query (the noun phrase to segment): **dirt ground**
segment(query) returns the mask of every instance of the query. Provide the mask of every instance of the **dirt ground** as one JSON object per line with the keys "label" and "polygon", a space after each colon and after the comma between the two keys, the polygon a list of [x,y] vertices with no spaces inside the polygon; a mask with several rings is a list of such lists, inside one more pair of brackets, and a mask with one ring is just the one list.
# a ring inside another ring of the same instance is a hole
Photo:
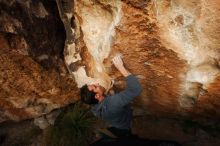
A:
{"label": "dirt ground", "polygon": [[[134,134],[138,135],[139,137],[144,138],[158,140],[168,140],[175,141],[185,146],[220,146],[220,133],[218,125],[202,125],[196,122],[164,118],[158,118],[150,116],[136,116],[133,120],[133,124],[132,129]],[[17,123],[13,122],[9,122],[0,124],[0,146],[38,146],[42,145],[42,135],[43,131],[34,125],[32,120],[27,120]],[[99,125],[105,125],[104,123]]]}
{"label": "dirt ground", "polygon": [[20,122],[17,123],[13,122],[1,123],[0,126],[0,146],[27,146],[31,145],[33,146],[40,142],[38,139],[38,138],[42,132],[42,130],[35,126],[33,122],[34,121],[28,120]]}
{"label": "dirt ground", "polygon": [[210,124],[206,125],[201,125],[200,123],[184,120],[173,119],[163,118],[157,118],[149,116],[141,116],[139,117],[135,117],[133,121],[133,132],[139,136],[139,137],[152,139],[169,140],[175,141],[183,145],[184,146],[219,146],[220,144],[220,134],[219,127],[215,127],[217,126],[210,122]]}

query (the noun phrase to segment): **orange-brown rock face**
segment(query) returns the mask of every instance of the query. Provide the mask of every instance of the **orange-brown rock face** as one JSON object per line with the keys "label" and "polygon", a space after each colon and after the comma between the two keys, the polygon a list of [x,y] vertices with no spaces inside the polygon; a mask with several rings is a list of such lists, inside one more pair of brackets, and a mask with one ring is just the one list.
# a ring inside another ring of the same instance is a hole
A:
{"label": "orange-brown rock face", "polygon": [[76,87],[74,82],[65,77],[60,76],[56,71],[47,71],[32,59],[30,57],[18,54],[17,50],[11,49],[7,46],[7,41],[1,36],[0,43],[1,41],[0,60],[1,65],[0,68],[1,71],[0,76],[0,81],[1,85],[0,92],[1,97],[0,100],[0,107],[1,111],[0,122],[7,120],[18,120],[36,117],[48,113],[54,109],[61,107],[77,100],[77,97],[73,96],[78,93],[75,89]]}
{"label": "orange-brown rock face", "polygon": [[[46,3],[38,2],[34,3],[30,2],[29,8],[24,5],[28,3],[10,2],[12,3],[2,1],[0,4],[1,9],[0,22],[0,27],[1,31],[0,38],[0,114],[0,122],[8,120],[13,120],[17,121],[40,116],[48,113],[54,109],[59,108],[74,102],[78,99],[78,90],[76,90],[76,84],[70,79],[66,73],[64,64],[61,59],[60,52],[62,49],[64,42],[63,34],[58,35],[59,29],[62,30],[62,28],[56,28],[60,25],[56,19],[59,19],[58,10],[56,10],[56,3],[48,5]],[[53,5],[57,15],[51,16],[51,9],[50,5]],[[55,24],[53,26],[47,27],[47,23]],[[36,16],[34,12],[38,10],[41,12],[37,12]],[[60,21],[61,27],[63,23]],[[56,37],[56,32],[58,33]]]}
{"label": "orange-brown rock face", "polygon": [[[218,91],[220,71],[219,66],[219,30],[219,8],[218,1],[214,0],[210,2],[205,0],[185,2],[177,0],[156,1],[158,0],[146,1],[138,0],[132,1],[128,0],[120,1],[96,1],[76,0],[70,11],[61,13],[66,19],[64,23],[68,23],[74,18],[74,27],[70,33],[76,37],[76,40],[70,43],[66,42],[66,52],[65,56],[66,62],[71,74],[75,77],[78,88],[87,83],[99,82],[107,88],[111,87],[111,80],[115,81],[114,88],[122,88],[124,84],[120,75],[112,65],[111,60],[114,55],[118,53],[122,53],[125,64],[130,71],[138,77],[144,89],[141,95],[135,100],[134,105],[147,111],[152,114],[160,115],[189,116],[202,116],[216,118],[219,113],[219,102],[213,102],[219,99]],[[70,50],[75,53],[73,56]],[[71,30],[67,26],[66,29]]]}
{"label": "orange-brown rock face", "polygon": [[[1,87],[0,100],[1,121],[10,119],[17,120],[36,117],[73,102],[79,99],[78,89],[85,84],[98,82],[108,90],[112,88],[116,90],[123,88],[125,84],[121,75],[114,67],[111,62],[112,57],[118,53],[122,54],[125,65],[139,80],[143,87],[143,92],[134,100],[134,107],[144,109],[148,114],[171,116],[183,116],[195,118],[203,117],[216,118],[220,117],[220,91],[220,60],[220,30],[219,26],[220,20],[219,16],[220,12],[218,0],[193,0],[189,1],[173,0],[166,0],[162,1],[156,0],[110,0],[106,1],[100,0],[70,0],[66,1],[56,0],[56,4],[44,1],[8,2],[4,1],[0,2],[1,8],[0,27],[1,31],[0,82]],[[65,72],[65,64],[74,81],[68,78]],[[66,64],[62,63],[62,55]]]}

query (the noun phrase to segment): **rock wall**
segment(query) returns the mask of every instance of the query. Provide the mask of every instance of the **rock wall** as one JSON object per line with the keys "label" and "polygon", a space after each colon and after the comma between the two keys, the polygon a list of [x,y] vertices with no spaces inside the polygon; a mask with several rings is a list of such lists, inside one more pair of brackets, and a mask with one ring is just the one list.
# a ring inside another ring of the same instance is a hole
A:
{"label": "rock wall", "polygon": [[61,22],[56,4],[54,1],[30,1],[1,1],[0,4],[0,70],[0,122],[11,120],[17,121],[40,116],[48,113],[53,110],[74,102],[79,98],[77,95],[78,91],[74,82],[69,76],[62,58],[63,58],[63,47],[65,39],[65,31]]}
{"label": "rock wall", "polygon": [[[196,118],[200,117],[219,118],[219,80],[220,76],[219,69],[219,30],[219,18],[217,17],[220,12],[217,0],[208,1],[204,0],[185,2],[177,0],[168,0],[162,1],[156,0],[146,1],[138,0],[132,1],[128,0],[118,1],[77,0],[72,2],[72,7],[60,13],[67,19],[63,24],[74,23],[74,27],[68,33],[72,34],[76,38],[70,43],[66,42],[65,49],[66,50],[65,59],[70,72],[75,77],[78,88],[87,83],[98,82],[108,89],[112,87],[112,82],[114,82],[113,89],[119,89],[124,87],[124,83],[121,76],[112,65],[111,60],[115,54],[121,53],[126,66],[133,73],[138,77],[144,89],[141,95],[135,101],[133,105],[137,108],[143,109],[149,113],[155,115],[176,116]],[[63,7],[60,1],[57,0],[59,7]],[[68,0],[65,4],[68,5]],[[70,30],[67,26],[66,29]]]}
{"label": "rock wall", "polygon": [[112,89],[118,91],[124,88],[125,84],[121,75],[111,63],[112,57],[118,53],[122,55],[125,65],[140,81],[144,89],[141,95],[135,99],[133,105],[135,109],[141,109],[146,113],[159,116],[184,117],[195,119],[201,118],[218,119],[220,114],[220,91],[220,33],[219,2],[215,0],[193,0],[189,1],[171,0],[107,0],[54,0],[45,1],[41,0],[35,1],[28,0],[24,1],[16,0],[9,1],[4,0],[0,1],[0,31],[1,50],[0,57],[1,67],[0,78],[0,122],[7,120],[18,120],[36,117],[48,113],[53,110],[79,100],[78,88],[87,83],[98,82],[108,90]]}

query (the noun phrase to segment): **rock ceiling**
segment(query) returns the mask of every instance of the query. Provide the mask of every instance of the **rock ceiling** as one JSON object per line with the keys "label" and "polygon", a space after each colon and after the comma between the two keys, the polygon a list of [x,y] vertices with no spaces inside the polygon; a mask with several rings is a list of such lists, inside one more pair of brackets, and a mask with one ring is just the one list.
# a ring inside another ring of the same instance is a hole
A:
{"label": "rock ceiling", "polygon": [[[33,2],[29,0],[24,2],[16,1],[2,1],[0,4],[2,8],[0,17],[1,41],[1,52],[0,59],[1,63],[0,82],[0,103],[1,121],[8,120],[19,120],[39,116],[58,108],[74,102],[79,99],[78,88],[87,83],[98,82],[108,89],[112,88],[116,90],[124,88],[125,84],[121,75],[114,67],[111,62],[112,57],[119,52],[122,56],[126,66],[133,74],[137,76],[143,87],[143,92],[133,103],[134,108],[141,108],[150,114],[167,116],[199,118],[200,117],[217,119],[220,115],[220,26],[220,6],[218,0],[193,0],[189,1],[173,0],[166,0],[162,1],[156,0],[111,0],[107,1],[97,0],[71,0],[43,1]],[[8,11],[13,7],[15,11]]]}

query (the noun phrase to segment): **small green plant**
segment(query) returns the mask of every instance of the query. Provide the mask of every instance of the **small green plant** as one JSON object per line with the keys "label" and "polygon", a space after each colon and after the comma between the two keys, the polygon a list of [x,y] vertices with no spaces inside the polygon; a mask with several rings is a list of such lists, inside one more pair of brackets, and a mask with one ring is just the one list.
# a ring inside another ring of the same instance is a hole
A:
{"label": "small green plant", "polygon": [[94,117],[90,114],[89,113],[89,109],[76,104],[72,107],[69,107],[67,111],[63,111],[57,118],[55,122],[54,126],[50,126],[46,131],[45,138],[45,143],[46,145],[55,146],[86,146],[91,139],[93,135],[93,126],[95,122],[95,121]]}

